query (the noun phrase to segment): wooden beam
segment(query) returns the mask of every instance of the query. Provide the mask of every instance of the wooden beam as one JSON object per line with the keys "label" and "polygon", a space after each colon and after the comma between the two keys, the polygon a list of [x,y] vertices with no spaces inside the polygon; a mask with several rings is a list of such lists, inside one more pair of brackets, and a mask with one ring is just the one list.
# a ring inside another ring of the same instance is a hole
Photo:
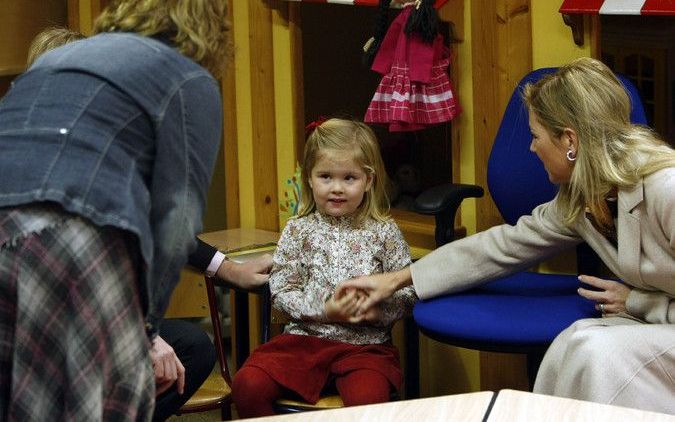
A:
{"label": "wooden beam", "polygon": [[291,62],[293,78],[292,84],[294,108],[295,112],[295,140],[294,145],[296,156],[300,160],[302,159],[305,141],[305,130],[304,95],[303,88],[304,84],[303,77],[303,60],[301,18],[300,10],[298,4],[289,3],[289,15],[288,17],[291,40]]}
{"label": "wooden beam", "polygon": [[[487,162],[493,142],[502,118],[503,112],[517,83],[532,67],[532,33],[529,0],[474,0],[471,4],[472,30],[473,82],[475,150],[475,176],[477,185],[487,186]],[[527,389],[527,373],[522,356],[481,352],[481,389],[495,389],[506,388]],[[477,229],[481,231],[504,222],[488,192],[486,196],[478,200],[477,213]]]}
{"label": "wooden beam", "polygon": [[[234,53],[232,53],[221,80],[221,86],[223,102],[223,156],[225,172],[225,191],[226,199],[225,203],[226,213],[226,228],[231,229],[240,227],[239,174],[239,164],[237,138],[237,105],[236,98]],[[228,7],[228,18],[232,23],[233,0],[230,0]],[[233,32],[235,28],[231,28]]]}
{"label": "wooden beam", "polygon": [[278,215],[278,201],[276,169],[276,146],[275,105],[273,93],[274,81],[273,43],[272,32],[272,15],[269,3],[260,1],[254,1],[249,3],[249,30],[251,78],[252,134],[253,163],[255,228],[275,231],[279,230]]}
{"label": "wooden beam", "polygon": [[[476,0],[471,2],[472,57],[474,112],[474,145],[475,151],[474,168],[476,184],[485,187],[487,186],[486,167],[491,146],[498,127],[500,117],[499,106],[499,67],[497,50],[499,45],[497,27],[497,10],[495,2],[490,0]],[[477,200],[477,231],[484,230],[500,222],[499,214],[486,188],[486,195],[482,198]]]}
{"label": "wooden beam", "polygon": [[80,0],[68,0],[67,3],[68,23],[68,27],[72,30],[80,32],[80,15],[79,6]]}

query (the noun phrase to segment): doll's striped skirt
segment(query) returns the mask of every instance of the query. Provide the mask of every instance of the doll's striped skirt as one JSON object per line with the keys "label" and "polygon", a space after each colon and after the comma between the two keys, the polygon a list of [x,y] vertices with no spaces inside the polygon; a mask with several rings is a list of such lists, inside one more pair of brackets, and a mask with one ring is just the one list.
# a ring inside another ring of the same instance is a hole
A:
{"label": "doll's striped skirt", "polygon": [[148,353],[148,346],[138,294],[137,274],[132,253],[125,242],[126,234],[116,229],[97,227],[84,219],[64,212],[58,206],[42,205],[30,205],[14,208],[0,208],[0,420],[70,420],[79,421],[102,420],[150,420],[154,403],[154,378]]}

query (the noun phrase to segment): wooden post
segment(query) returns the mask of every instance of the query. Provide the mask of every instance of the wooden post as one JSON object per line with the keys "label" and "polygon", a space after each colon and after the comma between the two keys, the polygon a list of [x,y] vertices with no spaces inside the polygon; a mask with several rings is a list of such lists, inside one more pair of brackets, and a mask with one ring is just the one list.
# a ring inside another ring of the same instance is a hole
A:
{"label": "wooden post", "polygon": [[[474,0],[471,4],[472,33],[473,79],[475,151],[475,168],[476,184],[487,187],[487,176],[486,171],[489,154],[505,108],[515,87],[521,78],[532,69],[532,36],[530,6],[529,0],[508,1],[504,0]],[[524,356],[481,352],[480,362],[481,370],[481,389],[494,391],[504,388],[528,389],[526,364]],[[478,199],[477,214],[477,230],[481,231],[504,222],[486,190],[486,197]]]}

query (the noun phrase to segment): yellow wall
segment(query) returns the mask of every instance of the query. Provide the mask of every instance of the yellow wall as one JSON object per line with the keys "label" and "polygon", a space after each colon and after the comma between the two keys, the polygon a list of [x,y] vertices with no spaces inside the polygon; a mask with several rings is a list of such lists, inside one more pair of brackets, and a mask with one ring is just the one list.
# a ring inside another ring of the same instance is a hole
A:
{"label": "yellow wall", "polygon": [[[237,132],[236,136],[238,159],[240,226],[248,228],[260,227],[260,222],[256,220],[256,207],[259,200],[256,196],[255,188],[261,176],[255,169],[255,164],[260,157],[256,157],[254,145],[254,130],[255,120],[261,111],[253,105],[258,96],[263,95],[274,104],[274,132],[267,135],[276,138],[276,151],[271,152],[277,156],[276,169],[264,177],[274,177],[277,182],[277,193],[281,197],[284,187],[281,182],[293,174],[297,160],[294,145],[296,115],[303,111],[295,109],[293,79],[292,25],[288,19],[287,2],[270,2],[271,18],[271,36],[273,60],[273,69],[266,69],[257,63],[253,53],[260,47],[251,43],[251,34],[257,23],[252,21],[257,15],[259,5],[255,5],[247,0],[232,0],[232,4],[235,50],[235,69]],[[253,72],[273,72],[273,83],[261,94],[254,85]],[[277,209],[279,204],[273,204]]]}
{"label": "yellow wall", "polygon": [[[570,27],[565,25],[558,10],[561,4],[561,0],[533,0],[530,2],[532,21],[532,44],[533,68],[548,67],[555,67],[579,57],[591,56],[590,47],[588,25],[586,27],[585,44],[580,47],[574,44]],[[464,40],[457,45],[457,49],[460,79],[458,90],[458,95],[463,108],[463,112],[456,121],[460,126],[460,182],[470,184],[475,183],[475,174],[473,108],[473,94],[472,89],[473,81],[471,73],[472,66],[471,43],[471,0],[464,0]],[[476,233],[476,199],[469,199],[462,202],[461,215],[462,223],[467,229],[467,234]]]}
{"label": "yellow wall", "polygon": [[[458,98],[463,109],[456,121],[460,128],[460,179],[457,183],[473,184],[476,182],[474,164],[475,159],[473,114],[473,91],[471,37],[471,7],[470,0],[466,0],[464,6],[464,21],[463,42],[457,44],[456,52],[458,56],[459,74]],[[468,235],[476,232],[476,199],[468,199],[463,201],[460,209],[462,225],[466,227]]]}
{"label": "yellow wall", "polygon": [[[245,227],[255,227],[253,192],[251,186],[254,182],[251,125],[255,115],[251,107],[250,75],[253,68],[250,62],[248,0],[234,0],[234,15],[236,62],[237,122],[238,134],[241,224]],[[274,95],[275,107],[277,167],[276,173],[281,197],[283,187],[282,183],[293,171],[297,158],[294,151],[294,129],[290,123],[296,120],[298,110],[294,110],[291,98],[294,94],[292,84],[294,70],[292,64],[292,29],[276,14],[273,23],[274,86],[270,95]],[[424,338],[420,354],[426,358],[421,362],[422,382],[422,395],[426,396],[476,390],[480,389],[479,353],[445,346]],[[531,0],[532,32],[532,55],[534,67],[557,66],[574,58],[590,55],[589,37],[586,33],[586,45],[578,47],[574,44],[570,28],[564,24],[558,11],[560,0]],[[459,77],[458,95],[464,111],[455,122],[459,125],[460,159],[459,183],[475,183],[476,167],[486,164],[475,163],[475,149],[473,111],[472,45],[471,32],[471,0],[464,0],[464,22],[463,39],[456,47]],[[462,223],[470,234],[476,231],[476,204],[474,200],[468,200],[462,205],[461,212]]]}
{"label": "yellow wall", "polygon": [[[296,121],[296,114],[300,113],[304,114],[304,110],[295,110],[293,101],[295,93],[292,81],[294,80],[292,58],[293,54],[291,45],[292,31],[283,15],[275,11],[273,17],[273,26],[274,62],[275,66],[274,81],[275,114],[277,143],[277,167],[278,197],[282,198],[286,188],[285,181],[294,174],[298,160],[293,142],[296,131],[293,123]],[[285,222],[280,214],[279,221],[279,228],[283,227]]]}
{"label": "yellow wall", "polygon": [[239,173],[240,226],[246,228],[255,228],[255,218],[253,194],[253,185],[254,181],[253,172],[252,139],[252,111],[250,90],[251,82],[250,48],[248,41],[249,24],[248,1],[239,1],[235,0],[233,6],[233,14],[235,50],[236,105],[237,111],[237,138]]}
{"label": "yellow wall", "polygon": [[585,44],[580,47],[574,44],[570,27],[565,25],[558,10],[562,2],[558,0],[531,0],[532,28],[533,68],[546,67],[557,67],[574,59],[591,55],[588,31],[588,25],[586,25]]}

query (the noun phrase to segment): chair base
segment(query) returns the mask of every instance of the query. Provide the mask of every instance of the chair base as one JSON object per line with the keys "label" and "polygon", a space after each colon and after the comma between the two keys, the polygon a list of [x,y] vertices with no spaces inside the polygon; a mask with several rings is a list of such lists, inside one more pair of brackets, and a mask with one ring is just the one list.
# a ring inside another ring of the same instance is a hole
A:
{"label": "chair base", "polygon": [[200,388],[179,410],[176,414],[179,415],[190,413],[197,413],[221,409],[221,420],[231,420],[231,405],[232,401],[231,390],[219,373],[213,372],[204,382]]}
{"label": "chair base", "polygon": [[345,407],[342,398],[338,395],[331,395],[320,398],[314,405],[306,402],[286,399],[279,399],[274,405],[274,409],[276,413],[281,414],[296,413],[309,411],[333,409]]}

